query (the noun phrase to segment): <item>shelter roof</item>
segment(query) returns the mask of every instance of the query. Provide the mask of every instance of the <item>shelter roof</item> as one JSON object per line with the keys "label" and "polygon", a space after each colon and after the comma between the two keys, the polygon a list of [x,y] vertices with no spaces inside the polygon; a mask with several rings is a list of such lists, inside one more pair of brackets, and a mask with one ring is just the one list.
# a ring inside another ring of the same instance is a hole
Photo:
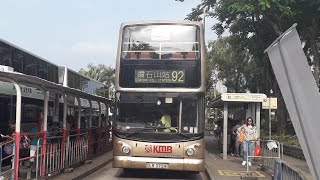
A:
{"label": "shelter roof", "polygon": [[28,86],[35,87],[39,87],[44,89],[50,92],[64,93],[64,94],[82,98],[100,102],[107,103],[111,101],[111,100],[104,97],[99,96],[91,94],[89,94],[80,90],[72,88],[61,86],[63,85],[58,84],[42,79],[38,77],[24,74],[16,72],[8,72],[0,71],[0,80],[2,80],[6,81],[6,79],[10,79],[15,81],[16,83],[21,84]]}
{"label": "shelter roof", "polygon": [[223,108],[224,106],[224,102],[228,102],[228,105],[237,106],[243,106],[243,104],[257,102],[262,102],[264,98],[268,97],[264,94],[256,93],[224,93],[220,96],[216,97],[213,101],[209,102],[208,107],[213,108]]}

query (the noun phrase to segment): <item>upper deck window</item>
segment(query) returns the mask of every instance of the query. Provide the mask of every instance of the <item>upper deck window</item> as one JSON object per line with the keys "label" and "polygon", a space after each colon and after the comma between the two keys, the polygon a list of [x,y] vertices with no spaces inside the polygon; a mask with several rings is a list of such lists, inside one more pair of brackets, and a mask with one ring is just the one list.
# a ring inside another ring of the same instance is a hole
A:
{"label": "upper deck window", "polygon": [[200,55],[199,34],[199,30],[196,26],[186,25],[139,25],[135,26],[129,26],[125,27],[123,31],[122,46],[122,53],[121,55],[122,59],[131,60],[194,60],[198,59]]}

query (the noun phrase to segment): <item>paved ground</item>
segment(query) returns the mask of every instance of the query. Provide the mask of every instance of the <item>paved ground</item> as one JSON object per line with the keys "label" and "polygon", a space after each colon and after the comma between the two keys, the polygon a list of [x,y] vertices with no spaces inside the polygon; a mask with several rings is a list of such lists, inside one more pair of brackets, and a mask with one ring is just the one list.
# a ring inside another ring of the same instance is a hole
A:
{"label": "paved ground", "polygon": [[[92,160],[92,164],[85,164],[75,169],[70,173],[66,173],[53,177],[53,179],[61,180],[78,179],[92,180],[107,179],[170,179],[196,179],[227,180],[240,179],[241,176],[246,176],[246,166],[241,166],[242,158],[229,156],[227,160],[223,160],[222,157],[218,141],[212,136],[206,136],[205,141],[207,150],[205,155],[206,165],[206,169],[208,176],[204,173],[194,174],[176,171],[145,170],[136,170],[122,171],[124,169],[112,168],[112,151]],[[285,156],[284,160],[304,173],[308,179],[311,177],[306,162],[301,160]],[[259,179],[271,179],[272,172],[260,171],[257,170],[259,163],[254,161],[253,164],[250,168],[252,175],[247,177]]]}
{"label": "paved ground", "polygon": [[72,172],[68,173],[65,173],[52,177],[52,179],[61,180],[75,180],[82,179],[91,174],[102,168],[111,162],[112,162],[113,154],[113,152],[111,151],[109,152],[104,154],[93,159],[91,163],[83,164],[82,166],[75,168]]}
{"label": "paved ground", "polygon": [[[242,161],[242,157],[236,157],[228,156],[227,160],[223,160],[219,146],[219,142],[213,137],[215,136],[206,136],[205,138],[206,148],[207,150],[205,156],[206,154],[206,162],[208,170],[214,176],[210,178],[212,179],[219,180],[227,180],[240,179],[242,175],[243,176],[247,177],[246,169],[246,166],[241,165]],[[251,166],[249,170],[253,174],[249,176],[248,177],[249,177],[261,179],[271,179],[271,175],[266,172],[257,170],[259,163],[257,162],[253,162],[253,166]]]}
{"label": "paved ground", "polygon": [[112,168],[112,163],[110,163],[96,172],[83,179],[86,180],[96,180],[117,179],[135,180],[139,180],[143,179],[145,180],[166,179],[179,179],[177,180],[184,179],[203,180],[207,180],[205,173],[193,174],[178,171],[174,171],[152,170],[133,170],[125,171],[122,169],[116,168]]}

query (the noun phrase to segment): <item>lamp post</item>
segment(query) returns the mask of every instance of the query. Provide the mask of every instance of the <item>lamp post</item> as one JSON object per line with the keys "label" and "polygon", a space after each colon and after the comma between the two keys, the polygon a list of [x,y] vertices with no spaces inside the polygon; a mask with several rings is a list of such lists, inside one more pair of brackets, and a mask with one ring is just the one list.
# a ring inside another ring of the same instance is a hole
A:
{"label": "lamp post", "polygon": [[271,88],[270,90],[269,105],[269,140],[271,140],[271,109],[270,104],[271,100],[270,97],[272,96],[273,92],[273,91]]}

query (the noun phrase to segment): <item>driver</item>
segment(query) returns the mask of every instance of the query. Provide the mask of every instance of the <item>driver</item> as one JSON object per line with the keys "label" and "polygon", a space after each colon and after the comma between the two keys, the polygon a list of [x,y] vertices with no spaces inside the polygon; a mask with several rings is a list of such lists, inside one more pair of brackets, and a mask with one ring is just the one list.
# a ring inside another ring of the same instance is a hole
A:
{"label": "driver", "polygon": [[161,122],[164,126],[165,127],[171,127],[171,119],[170,115],[166,113],[162,113],[162,116],[160,120]]}
{"label": "driver", "polygon": [[167,113],[165,111],[161,111],[162,116],[160,120],[163,126],[168,128],[163,130],[165,131],[163,132],[170,132],[172,130],[177,132],[177,129],[176,128],[172,128],[171,125],[171,116]]}

